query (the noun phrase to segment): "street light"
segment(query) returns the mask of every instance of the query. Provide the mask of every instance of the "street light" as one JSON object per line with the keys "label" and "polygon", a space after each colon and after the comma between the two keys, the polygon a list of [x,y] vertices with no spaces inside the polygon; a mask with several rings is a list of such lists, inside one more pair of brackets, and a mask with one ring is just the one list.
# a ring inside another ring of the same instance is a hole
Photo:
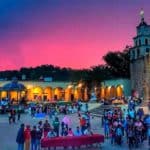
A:
{"label": "street light", "polygon": [[82,87],[82,83],[79,83],[78,86],[80,89]]}
{"label": "street light", "polygon": [[70,90],[73,86],[74,85],[68,85],[68,87]]}

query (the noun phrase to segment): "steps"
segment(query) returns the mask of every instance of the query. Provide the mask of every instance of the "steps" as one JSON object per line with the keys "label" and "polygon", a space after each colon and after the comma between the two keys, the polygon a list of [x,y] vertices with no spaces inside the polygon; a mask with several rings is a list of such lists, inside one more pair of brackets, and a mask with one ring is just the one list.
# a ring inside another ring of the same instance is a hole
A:
{"label": "steps", "polygon": [[91,110],[90,109],[90,113],[92,116],[101,117],[102,117],[104,110],[105,109],[110,109],[114,106],[110,105],[102,105],[104,104],[101,105],[98,107]]}

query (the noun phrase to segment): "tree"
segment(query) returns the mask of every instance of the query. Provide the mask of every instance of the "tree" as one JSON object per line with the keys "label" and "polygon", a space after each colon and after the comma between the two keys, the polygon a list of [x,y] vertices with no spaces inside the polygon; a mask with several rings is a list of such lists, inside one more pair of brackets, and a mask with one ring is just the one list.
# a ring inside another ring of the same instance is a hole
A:
{"label": "tree", "polygon": [[97,65],[99,66],[95,66],[91,67],[91,78],[92,76],[91,80],[93,81],[97,81],[100,82],[104,80],[110,79],[114,76],[112,76],[112,71],[110,67],[106,65]]}
{"label": "tree", "polygon": [[129,78],[130,76],[130,60],[129,51],[129,47],[126,47],[125,51],[124,49],[123,52],[118,51],[114,52],[109,52],[104,56],[103,57],[104,61],[105,61],[107,66],[109,66],[112,72],[112,75],[116,77],[118,77]]}

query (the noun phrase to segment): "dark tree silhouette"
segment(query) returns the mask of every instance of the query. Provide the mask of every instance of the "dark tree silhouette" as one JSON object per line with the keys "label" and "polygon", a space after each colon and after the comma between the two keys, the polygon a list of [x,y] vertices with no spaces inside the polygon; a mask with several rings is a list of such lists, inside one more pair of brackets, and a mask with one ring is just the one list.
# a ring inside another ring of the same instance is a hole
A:
{"label": "dark tree silhouette", "polygon": [[122,52],[119,51],[115,52],[109,52],[104,56],[103,57],[103,58],[106,63],[106,65],[110,67],[111,71],[113,76],[117,77],[128,78],[130,77],[130,60],[129,53],[129,49],[128,47]]}
{"label": "dark tree silhouette", "polygon": [[82,80],[83,81],[90,87],[90,84],[94,82],[98,82],[99,83],[104,80],[120,77],[125,78],[129,78],[130,76],[129,66],[130,62],[129,57],[129,47],[128,47],[122,52],[118,52],[120,51],[114,52],[108,52],[103,58],[106,63],[105,65],[101,65],[93,66],[88,69],[80,69],[80,70],[68,68],[61,68],[57,66],[52,65],[48,65],[48,64],[35,67],[28,67],[30,68],[23,67],[19,70],[12,70],[0,71],[0,78],[6,78],[9,80],[13,79],[11,78],[13,77],[17,77],[19,81],[22,77],[22,75],[25,75],[27,80],[38,80],[42,77],[52,77],[54,81],[72,81],[74,82]]}

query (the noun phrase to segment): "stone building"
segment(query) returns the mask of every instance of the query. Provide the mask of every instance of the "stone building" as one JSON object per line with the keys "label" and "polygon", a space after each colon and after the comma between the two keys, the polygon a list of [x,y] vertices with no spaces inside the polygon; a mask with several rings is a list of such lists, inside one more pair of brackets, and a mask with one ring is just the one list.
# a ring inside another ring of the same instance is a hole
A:
{"label": "stone building", "polygon": [[96,86],[91,89],[91,90],[87,87],[85,83],[81,82],[77,83],[61,82],[46,82],[26,81],[22,81],[18,82],[17,80],[9,81],[0,81],[0,101],[1,99],[5,99],[7,98],[14,101],[14,102],[18,102],[20,99],[24,98],[28,101],[51,101],[55,100],[74,101],[81,99],[81,100],[86,101],[90,100],[90,96],[94,91],[94,95],[96,95],[97,100],[104,99],[108,100],[115,97],[117,98],[121,98],[123,96],[128,96],[128,94],[126,91],[127,87],[129,87],[127,83],[131,82],[128,80],[117,79],[115,80],[104,81],[104,84],[101,86]]}
{"label": "stone building", "polygon": [[131,88],[139,97],[143,97],[145,99],[143,100],[148,100],[150,97],[150,25],[148,25],[144,19],[144,12],[143,9],[140,13],[141,17],[141,20],[139,24],[136,28],[137,32],[137,35],[133,38],[134,42],[134,46],[130,49],[130,59],[131,63],[130,63],[131,81]]}

